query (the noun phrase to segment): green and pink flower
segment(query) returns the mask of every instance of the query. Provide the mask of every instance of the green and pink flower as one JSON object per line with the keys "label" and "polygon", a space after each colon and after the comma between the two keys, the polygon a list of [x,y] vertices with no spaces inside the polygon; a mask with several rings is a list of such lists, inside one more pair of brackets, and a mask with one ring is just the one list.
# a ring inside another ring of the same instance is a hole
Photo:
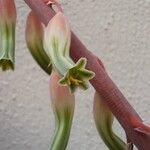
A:
{"label": "green and pink flower", "polygon": [[15,56],[15,35],[16,17],[16,10],[14,0],[0,0],[0,67],[1,67],[3,71],[5,71],[9,69],[14,69],[15,58],[14,54]]}
{"label": "green and pink flower", "polygon": [[98,92],[95,92],[94,101],[94,106],[93,111],[95,123],[99,134],[102,139],[107,146],[110,150],[127,150],[127,145],[114,133],[112,128],[114,117],[107,105],[105,103],[103,99]]}
{"label": "green and pink flower", "polygon": [[42,25],[38,18],[34,13],[34,12],[31,11],[28,15],[26,25],[26,40],[27,46],[30,52],[35,60],[44,71],[48,74],[50,74],[52,69],[51,62],[49,58],[45,52],[44,48],[43,47],[43,40],[44,30]]}
{"label": "green and pink flower", "polygon": [[47,54],[51,60],[54,68],[60,74],[61,78],[59,81],[60,84],[64,85],[68,85],[71,91],[74,92],[77,87],[79,87],[83,89],[87,89],[87,81],[92,78],[93,78],[94,74],[93,72],[85,69],[86,61],[86,59],[81,57],[75,65],[73,61],[72,61],[69,55],[70,51],[71,35],[70,27],[66,17],[64,16],[62,12],[58,12],[51,20],[46,28],[44,38],[44,47]]}
{"label": "green and pink flower", "polygon": [[53,71],[51,75],[50,82],[50,94],[51,98],[52,106],[55,116],[55,132],[52,144],[50,149],[53,150],[65,150],[68,143],[71,128],[72,124],[73,117],[75,104],[75,98],[74,94],[70,93],[69,88],[66,86],[62,86],[57,82],[61,79],[60,78],[59,74],[54,71]]}

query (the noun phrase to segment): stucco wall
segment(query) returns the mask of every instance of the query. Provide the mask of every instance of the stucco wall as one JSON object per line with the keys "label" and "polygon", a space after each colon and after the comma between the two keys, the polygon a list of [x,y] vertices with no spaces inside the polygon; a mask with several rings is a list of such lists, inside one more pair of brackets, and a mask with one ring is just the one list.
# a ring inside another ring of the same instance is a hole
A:
{"label": "stucco wall", "polygon": [[[69,19],[73,29],[83,42],[90,50],[101,58],[105,65],[109,74],[132,105],[138,112],[145,122],[150,123],[150,99],[149,101],[150,95],[150,0],[70,0],[63,0],[62,3],[64,10]],[[18,11],[18,15],[16,47],[16,68],[14,72],[0,72],[0,150],[47,150],[53,134],[54,126],[54,122],[53,113],[50,107],[49,93],[48,86],[49,78],[36,64],[29,53],[26,47],[24,37],[24,27],[28,8],[23,1],[16,0]],[[92,115],[93,88],[89,88],[86,92],[80,91],[76,94],[76,107],[71,136],[68,147],[68,150],[107,150],[97,134]],[[116,122],[114,126],[120,136],[125,137],[121,128],[118,131],[118,125]]]}

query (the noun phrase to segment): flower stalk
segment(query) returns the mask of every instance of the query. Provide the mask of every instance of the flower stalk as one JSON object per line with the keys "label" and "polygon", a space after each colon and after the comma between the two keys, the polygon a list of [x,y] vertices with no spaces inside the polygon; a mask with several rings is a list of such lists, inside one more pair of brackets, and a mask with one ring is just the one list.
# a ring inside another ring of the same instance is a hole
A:
{"label": "flower stalk", "polygon": [[102,139],[107,146],[110,150],[127,150],[127,145],[114,133],[112,128],[114,117],[110,110],[107,106],[102,99],[102,97],[97,93],[99,92],[95,92],[94,101],[94,106],[93,110],[95,123],[99,134]]}
{"label": "flower stalk", "polygon": [[15,35],[16,17],[16,9],[14,0],[0,0],[0,67],[1,67],[3,71],[10,70],[8,69],[14,70],[15,56]]}
{"label": "flower stalk", "polygon": [[51,74],[52,67],[51,62],[49,58],[45,52],[44,48],[43,47],[43,39],[44,31],[43,27],[41,23],[37,17],[32,10],[28,15],[26,25],[26,40],[27,46],[31,54],[40,67],[48,74]]}
{"label": "flower stalk", "polygon": [[73,92],[75,91],[77,87],[79,87],[83,89],[87,89],[88,88],[87,83],[88,80],[92,78],[93,78],[94,74],[93,72],[86,69],[85,70],[86,63],[86,59],[84,58],[80,58],[76,64],[72,61],[69,55],[70,51],[71,34],[69,24],[66,18],[63,14],[62,12],[58,12],[49,23],[47,27],[46,27],[44,39],[44,47],[48,56],[49,56],[51,60],[54,67],[61,76],[62,77],[59,82],[60,84],[69,86],[71,91]]}
{"label": "flower stalk", "polygon": [[75,99],[74,95],[70,93],[69,88],[66,86],[62,86],[58,84],[59,78],[60,80],[58,73],[57,74],[54,70],[51,75],[50,82],[50,92],[51,96],[52,106],[55,116],[55,131],[53,140],[51,145],[50,150],[65,150],[67,146],[70,134],[72,123],[74,111]]}

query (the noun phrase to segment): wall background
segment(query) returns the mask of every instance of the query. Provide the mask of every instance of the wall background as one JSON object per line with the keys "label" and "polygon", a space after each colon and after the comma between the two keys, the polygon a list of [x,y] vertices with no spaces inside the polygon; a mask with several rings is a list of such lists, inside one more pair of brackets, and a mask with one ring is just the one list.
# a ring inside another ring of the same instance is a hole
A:
{"label": "wall background", "polygon": [[[150,0],[100,0],[63,0],[62,3],[64,10],[69,19],[73,29],[83,42],[90,50],[101,58],[105,65],[109,74],[132,105],[138,112],[145,122],[150,123],[150,110],[149,112],[150,104],[150,21]],[[28,8],[23,1],[16,0],[18,10],[18,14],[16,55],[16,67],[15,72],[0,72],[0,150],[47,150],[52,136],[53,135],[54,123],[53,113],[50,107],[48,84],[49,78],[36,64],[29,53],[26,47],[24,37],[24,27]],[[68,150],[97,150],[99,149],[106,150],[106,148],[100,139],[96,131],[94,124],[92,112],[92,101],[94,91],[92,87],[89,90],[84,92],[80,91],[76,94],[76,107],[71,136],[68,147]],[[118,128],[119,124],[115,123],[115,127],[119,135],[125,136],[122,130]]]}

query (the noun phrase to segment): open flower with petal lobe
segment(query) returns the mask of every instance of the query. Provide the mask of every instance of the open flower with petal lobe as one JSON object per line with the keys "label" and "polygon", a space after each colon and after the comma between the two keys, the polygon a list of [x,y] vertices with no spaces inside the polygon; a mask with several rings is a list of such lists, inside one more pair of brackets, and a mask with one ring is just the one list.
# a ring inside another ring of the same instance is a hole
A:
{"label": "open flower with petal lobe", "polygon": [[47,54],[50,58],[54,67],[56,70],[61,76],[60,83],[63,85],[68,85],[73,93],[77,87],[80,87],[84,89],[87,89],[87,81],[93,77],[94,75],[95,74],[91,71],[85,69],[86,61],[86,59],[81,57],[75,65],[73,61],[72,61],[69,55],[70,51],[71,35],[70,27],[68,22],[65,16],[60,12],[58,12],[51,20],[46,28],[44,38],[44,47]]}

